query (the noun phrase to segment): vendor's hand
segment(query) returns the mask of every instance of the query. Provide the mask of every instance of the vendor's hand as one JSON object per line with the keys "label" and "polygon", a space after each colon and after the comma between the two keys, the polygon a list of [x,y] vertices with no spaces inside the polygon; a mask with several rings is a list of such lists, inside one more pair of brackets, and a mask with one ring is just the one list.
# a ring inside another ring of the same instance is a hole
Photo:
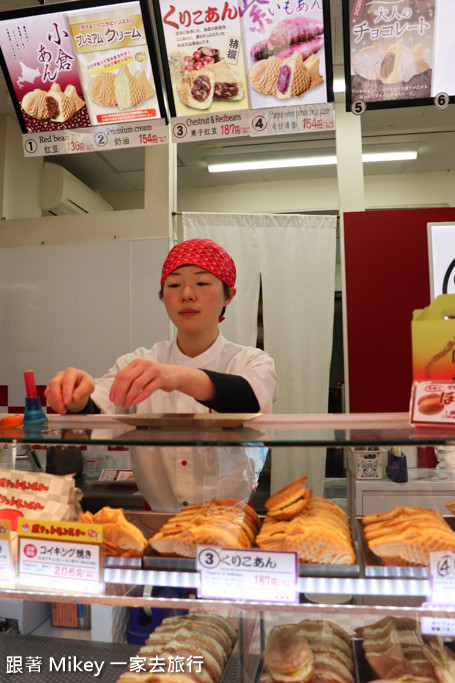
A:
{"label": "vendor's hand", "polygon": [[84,409],[87,404],[90,394],[94,391],[95,385],[92,376],[85,372],[75,368],[70,367],[65,370],[58,373],[49,383],[44,393],[47,400],[53,410],[60,414],[71,413],[77,413]]}
{"label": "vendor's hand", "polygon": [[111,387],[109,399],[117,406],[121,406],[127,411],[132,404],[138,404],[159,389],[166,392],[170,392],[180,388],[183,368],[181,366],[156,363],[141,359],[136,359],[130,363],[122,370],[118,372]]}

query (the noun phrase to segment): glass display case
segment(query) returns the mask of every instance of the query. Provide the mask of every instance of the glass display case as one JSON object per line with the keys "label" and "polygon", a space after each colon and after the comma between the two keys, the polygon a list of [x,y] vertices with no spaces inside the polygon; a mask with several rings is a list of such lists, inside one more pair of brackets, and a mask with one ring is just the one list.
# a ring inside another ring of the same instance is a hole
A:
{"label": "glass display case", "polygon": [[[355,498],[360,489],[358,480],[350,474],[348,467],[346,505],[356,552],[356,563],[350,567],[300,564],[298,574],[298,600],[292,603],[261,601],[259,593],[248,599],[201,599],[197,597],[201,579],[195,561],[161,557],[161,564],[128,558],[106,558],[102,571],[102,585],[99,593],[87,595],[68,590],[56,590],[50,585],[31,590],[13,588],[0,590],[0,608],[9,602],[74,604],[104,607],[103,620],[109,620],[116,610],[127,610],[130,616],[139,608],[150,615],[204,612],[224,615],[237,630],[237,640],[224,668],[221,681],[256,682],[262,676],[262,655],[272,628],[278,624],[315,623],[332,623],[342,627],[351,639],[354,665],[353,680],[364,683],[379,677],[370,670],[359,647],[358,630],[389,617],[409,617],[444,635],[455,629],[455,610],[448,606],[434,607],[428,601],[431,593],[429,567],[409,567],[378,566],[371,562],[364,545]],[[58,445],[60,458],[65,458],[65,448],[101,445],[125,449],[160,446],[171,449],[176,446],[244,446],[270,449],[274,468],[279,468],[280,449],[316,447],[335,449],[347,462],[347,451],[353,447],[431,447],[455,445],[455,431],[448,428],[417,428],[409,423],[408,414],[269,415],[237,420],[228,415],[224,423],[215,420],[199,422],[191,416],[154,416],[139,422],[120,416],[49,416],[46,425],[0,430],[0,440],[4,447],[0,467],[14,468],[38,468],[36,451]],[[0,643],[4,653],[0,666],[5,674],[14,654],[19,658],[35,653],[44,659],[42,673],[50,670],[45,648],[61,651],[61,670],[71,680],[81,680],[69,657],[105,661],[103,681],[117,680],[125,669],[124,664],[139,651],[139,644],[86,642],[87,650],[82,650],[80,642],[67,640],[63,631],[64,640],[52,637],[25,635],[15,638],[1,634]],[[170,516],[136,509],[127,511],[129,519],[148,532]],[[384,477],[375,491],[386,510],[387,495],[408,490]],[[444,495],[455,498],[452,476],[448,469],[442,477],[445,481]],[[423,505],[432,509],[431,494]],[[24,674],[33,675],[22,660]],[[154,629],[151,621],[143,629]],[[90,639],[90,631],[85,631],[85,638]],[[431,493],[431,476],[427,487]]]}

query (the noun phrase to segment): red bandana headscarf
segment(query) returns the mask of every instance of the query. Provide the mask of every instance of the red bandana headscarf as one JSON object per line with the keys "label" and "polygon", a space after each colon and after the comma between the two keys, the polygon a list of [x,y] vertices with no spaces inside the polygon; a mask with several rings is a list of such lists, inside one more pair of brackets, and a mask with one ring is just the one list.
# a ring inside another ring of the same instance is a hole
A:
{"label": "red bandana headscarf", "polygon": [[161,280],[161,288],[165,280],[171,272],[184,265],[193,265],[198,266],[211,273],[217,277],[229,287],[234,287],[236,279],[236,270],[234,262],[230,256],[220,245],[209,239],[204,239],[197,238],[187,240],[173,247],[169,253],[163,265]]}
{"label": "red bandana headscarf", "polygon": [[[219,245],[210,239],[194,238],[185,241],[173,247],[169,253],[163,265],[161,279],[161,287],[162,287],[168,275],[178,268],[184,265],[193,265],[198,266],[211,273],[217,277],[229,287],[234,287],[236,279],[236,268],[233,260],[227,252]],[[225,319],[220,315],[219,322]]]}

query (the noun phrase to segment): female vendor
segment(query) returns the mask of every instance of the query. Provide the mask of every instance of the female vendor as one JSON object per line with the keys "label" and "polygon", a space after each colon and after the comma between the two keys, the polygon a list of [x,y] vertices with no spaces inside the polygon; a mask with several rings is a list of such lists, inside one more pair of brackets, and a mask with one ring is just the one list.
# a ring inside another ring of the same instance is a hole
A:
{"label": "female vendor", "polygon": [[[273,359],[262,350],[233,343],[225,339],[217,327],[235,294],[236,269],[232,257],[220,246],[209,239],[190,239],[175,246],[169,253],[162,268],[160,297],[164,302],[168,316],[177,329],[176,337],[171,341],[159,341],[150,349],[140,348],[119,358],[105,375],[95,380],[84,371],[70,367],[60,372],[50,381],[45,393],[50,406],[58,413],[146,413],[261,412],[270,413],[276,396],[276,375]],[[213,497],[248,499],[256,484],[267,450],[259,446],[243,447],[195,447],[133,447],[131,454],[131,463],[139,490],[153,510],[173,512],[188,504],[206,501]]]}

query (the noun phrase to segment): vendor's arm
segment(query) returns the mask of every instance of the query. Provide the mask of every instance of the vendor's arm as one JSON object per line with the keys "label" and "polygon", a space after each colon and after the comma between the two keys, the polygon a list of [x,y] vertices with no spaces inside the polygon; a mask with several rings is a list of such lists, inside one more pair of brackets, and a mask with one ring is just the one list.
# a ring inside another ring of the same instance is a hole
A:
{"label": "vendor's arm", "polygon": [[109,393],[109,399],[116,406],[128,410],[133,403],[138,404],[147,398],[159,389],[166,392],[179,391],[201,402],[206,402],[214,399],[216,393],[214,384],[207,373],[199,369],[178,365],[156,363],[143,359],[135,359],[116,374]]}
{"label": "vendor's arm", "polygon": [[71,367],[58,373],[49,383],[44,393],[47,400],[52,409],[59,414],[72,413],[78,413],[84,411],[88,404],[90,395],[94,391],[95,385],[93,377],[85,371]]}
{"label": "vendor's arm", "polygon": [[155,363],[142,359],[136,359],[130,363],[116,374],[108,398],[118,407],[122,406],[127,411],[132,404],[137,404],[143,401],[158,389],[168,392],[175,390],[190,396],[204,405],[218,412],[257,412],[259,408],[259,403],[252,388],[247,380],[241,376],[205,370],[178,365]]}
{"label": "vendor's arm", "polygon": [[216,372],[209,370],[204,370],[211,380],[215,389],[215,395],[213,399],[209,400],[200,400],[201,403],[219,413],[247,413],[258,412],[260,408],[258,400],[249,382],[244,378],[238,375]]}

